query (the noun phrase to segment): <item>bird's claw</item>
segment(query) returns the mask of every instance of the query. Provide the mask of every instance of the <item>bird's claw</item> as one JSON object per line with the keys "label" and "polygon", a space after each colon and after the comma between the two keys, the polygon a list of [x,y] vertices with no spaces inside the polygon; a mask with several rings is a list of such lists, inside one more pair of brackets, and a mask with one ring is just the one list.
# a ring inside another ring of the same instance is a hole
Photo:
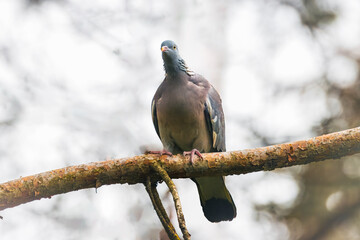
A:
{"label": "bird's claw", "polygon": [[185,151],[183,152],[183,156],[191,155],[190,156],[190,161],[192,165],[194,162],[194,158],[195,154],[200,158],[203,160],[203,157],[201,153],[196,149],[192,149],[191,151]]}

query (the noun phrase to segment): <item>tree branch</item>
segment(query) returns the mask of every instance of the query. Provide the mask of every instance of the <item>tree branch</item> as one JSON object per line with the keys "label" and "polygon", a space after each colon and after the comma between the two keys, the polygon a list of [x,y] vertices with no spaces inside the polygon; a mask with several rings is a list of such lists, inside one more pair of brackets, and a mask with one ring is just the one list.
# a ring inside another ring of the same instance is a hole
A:
{"label": "tree branch", "polygon": [[180,239],[175,230],[162,204],[155,186],[150,182],[150,178],[148,177],[146,182],[145,185],[146,191],[148,192],[150,199],[159,218],[159,219],[163,226],[168,236],[171,240],[180,240]]}
{"label": "tree branch", "polygon": [[182,232],[184,240],[190,240],[191,236],[188,231],[186,227],[185,220],[182,210],[180,199],[176,187],[174,183],[165,170],[156,162],[153,162],[153,167],[156,171],[161,177],[167,185],[173,197],[173,199],[180,228]]}
{"label": "tree branch", "polygon": [[360,128],[356,128],[317,137],[307,140],[239,151],[220,153],[211,153],[203,154],[204,160],[198,160],[191,164],[188,157],[180,155],[169,157],[165,155],[161,156],[155,155],[142,155],[129,158],[118,159],[67,167],[13,180],[0,185],[0,210],[16,206],[24,203],[43,198],[50,198],[51,196],[87,188],[97,188],[103,185],[122,183],[134,184],[139,183],[145,183],[147,175],[154,181],[160,180],[159,176],[153,171],[151,166],[154,161],[158,161],[171,178],[185,178],[205,176],[214,176],[239,174],[285,167],[330,159],[334,159],[360,152]]}

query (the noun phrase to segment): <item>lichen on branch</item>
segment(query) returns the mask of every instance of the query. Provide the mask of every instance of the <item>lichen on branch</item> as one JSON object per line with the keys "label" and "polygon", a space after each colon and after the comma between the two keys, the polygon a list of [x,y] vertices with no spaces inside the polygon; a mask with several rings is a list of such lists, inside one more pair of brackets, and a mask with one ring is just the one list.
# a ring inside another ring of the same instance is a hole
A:
{"label": "lichen on branch", "polygon": [[116,183],[127,184],[145,183],[148,176],[154,181],[161,179],[151,169],[151,165],[154,161],[158,161],[171,178],[190,178],[204,176],[213,176],[241,174],[252,172],[305,164],[313,162],[339,158],[360,152],[360,127],[312,138],[308,140],[299,141],[252,149],[220,153],[203,153],[204,160],[198,160],[191,164],[190,159],[179,154],[171,157],[165,155],[161,156],[149,154],[126,158],[91,163],[67,167],[17,179],[0,184],[0,210],[16,206],[24,203],[43,198],[49,198],[55,195],[88,188],[97,188],[103,185],[115,184]]}

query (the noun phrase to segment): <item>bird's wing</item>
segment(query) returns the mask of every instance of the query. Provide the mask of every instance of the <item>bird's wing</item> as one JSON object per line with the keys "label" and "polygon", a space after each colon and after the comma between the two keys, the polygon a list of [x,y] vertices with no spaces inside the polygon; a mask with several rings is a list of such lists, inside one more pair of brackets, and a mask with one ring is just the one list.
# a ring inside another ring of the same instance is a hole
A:
{"label": "bird's wing", "polygon": [[[201,203],[205,217],[211,222],[230,221],[236,217],[236,207],[232,198],[224,182],[224,177],[218,176],[213,177],[207,177],[195,178],[193,179],[197,185]],[[225,141],[225,124],[222,106],[221,99],[214,87],[209,84],[206,79],[198,75],[192,78],[193,83],[199,86],[203,86],[206,91],[204,105],[204,114],[206,122],[205,128],[206,127],[211,139],[211,145],[210,152],[226,152]]]}
{"label": "bird's wing", "polygon": [[213,86],[210,86],[206,99],[205,103],[205,107],[204,111],[207,124],[208,130],[212,139],[212,150],[218,152],[222,152],[226,151],[225,140],[225,124],[224,115],[222,107],[221,99],[218,93]]}
{"label": "bird's wing", "polygon": [[156,106],[157,102],[159,99],[161,95],[162,89],[162,85],[164,84],[161,84],[154,96],[151,105],[151,111],[153,123],[157,134],[161,140],[159,129],[158,123],[157,112]]}
{"label": "bird's wing", "polygon": [[213,86],[202,76],[198,74],[195,74],[188,79],[196,85],[205,89],[208,89],[205,101],[204,112],[208,130],[210,135],[212,139],[212,146],[211,152],[222,152],[226,151],[225,140],[225,124],[224,115],[222,107],[222,102],[220,96]]}

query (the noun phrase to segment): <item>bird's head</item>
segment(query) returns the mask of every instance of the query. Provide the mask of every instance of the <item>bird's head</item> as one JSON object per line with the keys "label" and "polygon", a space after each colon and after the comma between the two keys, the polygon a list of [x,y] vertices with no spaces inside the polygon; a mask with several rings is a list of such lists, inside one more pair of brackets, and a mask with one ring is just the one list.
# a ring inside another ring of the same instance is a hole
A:
{"label": "bird's head", "polygon": [[168,64],[175,63],[181,58],[179,54],[178,47],[176,44],[176,43],[171,40],[165,40],[161,45],[162,57],[164,61],[165,64],[170,63]]}
{"label": "bird's head", "polygon": [[187,68],[186,69],[185,63],[179,54],[178,47],[174,42],[170,40],[165,40],[167,41],[162,42],[161,46],[162,56],[164,63],[165,71],[168,73],[175,73],[181,70],[181,71],[185,71]]}

